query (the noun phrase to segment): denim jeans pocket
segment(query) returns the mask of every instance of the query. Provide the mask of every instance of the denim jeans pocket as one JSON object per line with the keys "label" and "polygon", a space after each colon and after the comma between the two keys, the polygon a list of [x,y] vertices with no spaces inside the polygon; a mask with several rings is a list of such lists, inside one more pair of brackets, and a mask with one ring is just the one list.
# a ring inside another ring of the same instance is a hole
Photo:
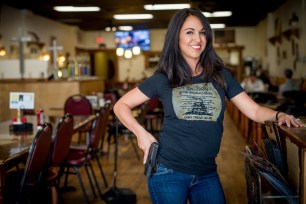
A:
{"label": "denim jeans pocket", "polygon": [[157,167],[157,169],[155,173],[153,174],[154,176],[163,175],[168,173],[172,173],[175,171],[173,170],[168,168],[164,165],[159,163]]}

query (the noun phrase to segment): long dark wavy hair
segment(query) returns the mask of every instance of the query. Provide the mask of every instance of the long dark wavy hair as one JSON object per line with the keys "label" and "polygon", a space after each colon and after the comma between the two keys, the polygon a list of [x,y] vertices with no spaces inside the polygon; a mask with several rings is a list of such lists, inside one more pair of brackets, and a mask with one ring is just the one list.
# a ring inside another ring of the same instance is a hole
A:
{"label": "long dark wavy hair", "polygon": [[221,59],[216,53],[213,47],[212,34],[212,30],[208,21],[205,17],[200,10],[191,8],[192,9],[184,9],[177,11],[175,15],[172,18],[168,26],[168,28],[163,49],[161,53],[160,59],[158,64],[157,73],[164,73],[168,77],[169,81],[171,87],[176,87],[188,84],[190,84],[192,79],[192,72],[189,66],[184,58],[181,53],[179,46],[179,39],[180,31],[185,21],[188,16],[196,16],[201,22],[204,27],[206,34],[206,38],[207,42],[205,50],[201,53],[200,58],[197,65],[203,67],[203,71],[200,75],[201,79],[206,81],[212,77],[221,87],[226,88],[226,83],[220,73],[221,69],[227,69]]}

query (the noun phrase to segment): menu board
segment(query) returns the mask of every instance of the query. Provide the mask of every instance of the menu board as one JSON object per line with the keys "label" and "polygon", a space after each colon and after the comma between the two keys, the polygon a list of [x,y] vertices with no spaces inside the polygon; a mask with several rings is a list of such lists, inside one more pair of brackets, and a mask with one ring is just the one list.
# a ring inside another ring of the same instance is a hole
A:
{"label": "menu board", "polygon": [[34,109],[34,93],[32,92],[10,92],[10,109]]}

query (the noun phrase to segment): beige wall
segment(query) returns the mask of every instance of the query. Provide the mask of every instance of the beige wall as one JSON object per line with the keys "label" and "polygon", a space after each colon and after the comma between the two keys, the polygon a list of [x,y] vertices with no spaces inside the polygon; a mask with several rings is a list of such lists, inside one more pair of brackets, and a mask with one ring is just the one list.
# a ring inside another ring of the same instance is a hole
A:
{"label": "beige wall", "polygon": [[[269,67],[271,74],[275,76],[283,76],[283,69],[288,68],[294,69],[294,62],[296,58],[296,68],[294,71],[294,78],[300,79],[301,77],[306,78],[306,37],[305,33],[306,29],[306,11],[305,0],[289,0],[275,12],[270,14],[268,17],[267,34],[268,38],[278,35],[275,30],[275,20],[278,18],[280,22],[281,31],[286,31],[284,30],[290,29],[289,22],[294,12],[299,17],[299,21],[296,26],[296,27],[300,29],[300,38],[292,37],[289,41],[283,37],[281,39],[281,43],[276,43],[274,46],[270,43],[267,44]],[[298,45],[299,55],[298,59],[292,53],[292,39],[294,42],[294,44]],[[277,49],[281,50],[280,51],[280,56],[277,56]],[[282,57],[285,52],[286,58]]]}
{"label": "beige wall", "polygon": [[[23,32],[25,36],[34,37],[27,32],[34,32],[39,38],[39,42],[45,43],[45,46],[43,47],[43,51],[47,51],[51,44],[50,37],[56,37],[58,44],[64,47],[63,53],[69,52],[71,55],[75,55],[75,46],[82,44],[83,40],[83,32],[78,29],[78,28],[70,26],[36,15],[29,11],[25,10],[20,11],[6,6],[1,5],[0,20],[0,33],[2,36],[2,43],[8,51],[11,46],[18,46],[18,42],[12,42],[11,39],[13,37],[19,37],[21,32]],[[31,57],[29,53],[29,49],[25,45],[25,53],[27,57]],[[17,52],[15,55],[10,57],[17,58]]]}

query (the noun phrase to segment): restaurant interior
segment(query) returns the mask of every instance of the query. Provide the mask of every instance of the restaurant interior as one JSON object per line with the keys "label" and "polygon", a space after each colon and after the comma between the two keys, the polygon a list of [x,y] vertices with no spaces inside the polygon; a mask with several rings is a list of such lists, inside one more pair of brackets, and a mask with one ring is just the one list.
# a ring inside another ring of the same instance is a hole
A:
{"label": "restaurant interior", "polygon": [[[143,151],[138,147],[135,135],[118,122],[112,109],[118,99],[153,74],[156,70],[163,47],[169,21],[179,8],[196,8],[202,11],[210,23],[213,33],[213,46],[219,56],[251,98],[262,106],[293,115],[304,124],[306,124],[306,0],[260,0],[248,2],[241,0],[227,2],[220,0],[182,0],[153,1],[125,0],[85,1],[80,0],[42,1],[1,0],[0,5],[0,181],[0,203],[14,203],[29,200],[35,203],[151,203],[143,163]],[[220,150],[216,158],[219,174],[227,203],[306,203],[306,125],[299,128],[282,126],[270,121],[260,124],[248,118],[230,101],[226,101],[226,109],[223,124],[224,131]],[[145,129],[157,138],[163,124],[163,107],[157,97],[132,110],[134,115]],[[253,87],[253,80],[259,83]],[[284,84],[291,85],[287,90]],[[66,9],[84,9],[79,11]]]}

